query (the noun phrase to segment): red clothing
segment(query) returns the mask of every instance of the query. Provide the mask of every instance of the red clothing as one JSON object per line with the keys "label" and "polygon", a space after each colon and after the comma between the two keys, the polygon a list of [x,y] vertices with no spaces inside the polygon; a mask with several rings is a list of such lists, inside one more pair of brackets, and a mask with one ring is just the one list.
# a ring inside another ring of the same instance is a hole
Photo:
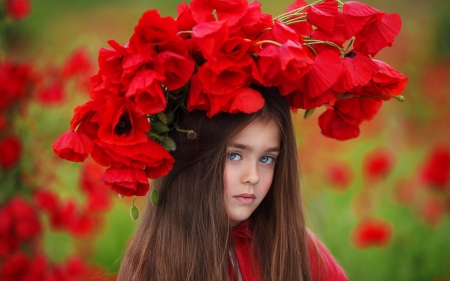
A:
{"label": "red clothing", "polygon": [[[308,230],[308,248],[310,257],[310,264],[313,281],[348,281],[346,274],[326,248],[312,232]],[[245,221],[239,225],[233,230],[232,235],[235,240],[235,252],[239,267],[241,273],[236,273],[230,261],[229,272],[230,281],[238,281],[239,279],[238,275],[241,275],[243,281],[251,281],[258,280],[254,274],[261,276],[261,273],[258,264],[252,265],[253,258],[251,258],[251,240],[253,236],[252,230],[249,227],[249,221]]]}

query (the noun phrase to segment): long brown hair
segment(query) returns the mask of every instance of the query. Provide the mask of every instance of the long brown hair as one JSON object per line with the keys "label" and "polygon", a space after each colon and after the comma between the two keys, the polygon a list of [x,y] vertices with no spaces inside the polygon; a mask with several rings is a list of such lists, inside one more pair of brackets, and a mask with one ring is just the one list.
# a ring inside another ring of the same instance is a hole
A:
{"label": "long brown hair", "polygon": [[225,165],[227,144],[231,138],[256,119],[273,120],[278,124],[281,138],[281,149],[276,164],[272,185],[266,197],[252,215],[253,231],[252,248],[257,257],[264,281],[295,280],[311,281],[302,204],[299,187],[297,156],[293,127],[288,103],[275,89],[258,88],[265,100],[265,106],[255,114],[219,114],[211,118],[206,117],[205,112],[197,111],[182,114],[178,123],[180,127],[194,130],[198,134],[195,140],[188,139],[186,134],[174,132],[171,137],[175,140],[177,147],[173,154],[176,161],[173,168],[169,174],[156,182],[156,187],[161,198],[155,208],[150,203],[126,252],[117,280],[122,281],[153,280],[164,281],[184,280],[195,281],[228,280],[228,259],[230,244],[229,233],[230,229],[225,206],[223,173]]}

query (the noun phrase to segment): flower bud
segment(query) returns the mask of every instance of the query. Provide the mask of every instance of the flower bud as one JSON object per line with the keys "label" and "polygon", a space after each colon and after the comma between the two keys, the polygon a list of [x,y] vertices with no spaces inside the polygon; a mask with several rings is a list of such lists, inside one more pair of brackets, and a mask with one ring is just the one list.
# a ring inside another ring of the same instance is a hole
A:
{"label": "flower bud", "polygon": [[175,116],[174,112],[169,112],[171,113],[166,114],[167,123],[165,124],[170,125],[173,121]]}
{"label": "flower bud", "polygon": [[176,143],[171,138],[167,137],[162,137],[161,140],[162,138],[161,144],[166,150],[170,151],[174,151],[176,148]]}
{"label": "flower bud", "polygon": [[405,99],[403,95],[399,95],[394,97],[398,100],[396,101],[403,102]]}
{"label": "flower bud", "polygon": [[132,205],[130,209],[130,215],[133,220],[135,220],[139,217],[139,213],[138,208],[134,205]]}
{"label": "flower bud", "polygon": [[307,119],[308,118],[314,113],[315,109],[316,108],[311,108],[313,109],[309,109],[305,110],[304,117],[304,119]]}
{"label": "flower bud", "polygon": [[151,129],[158,132],[162,133],[169,132],[170,130],[168,126],[163,123],[159,122],[152,124],[152,128]]}
{"label": "flower bud", "polygon": [[157,114],[158,119],[163,123],[167,125],[168,124],[168,120],[166,115],[162,112],[161,112]]}
{"label": "flower bud", "polygon": [[191,139],[192,140],[196,138],[197,136],[195,131],[191,130],[190,129],[187,133],[188,140],[189,139]]}
{"label": "flower bud", "polygon": [[153,189],[150,196],[150,200],[152,205],[155,206],[158,204],[159,198],[158,191],[157,193],[156,189]]}

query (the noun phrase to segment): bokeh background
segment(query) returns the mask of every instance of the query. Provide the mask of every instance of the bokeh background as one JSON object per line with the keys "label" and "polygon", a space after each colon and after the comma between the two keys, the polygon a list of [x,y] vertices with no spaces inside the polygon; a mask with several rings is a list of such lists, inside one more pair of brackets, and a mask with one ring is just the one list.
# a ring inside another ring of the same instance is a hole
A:
{"label": "bokeh background", "polygon": [[[323,137],[317,124],[320,108],[310,119],[304,120],[301,113],[295,114],[299,152],[302,169],[302,183],[308,215],[308,225],[321,238],[352,280],[375,281],[384,280],[427,281],[450,280],[450,3],[446,0],[421,1],[417,0],[360,0],[380,10],[399,13],[403,20],[403,27],[392,48],[386,48],[376,56],[409,77],[409,84],[404,92],[405,102],[387,101],[373,121],[362,124],[360,138],[343,142]],[[0,175],[0,237],[6,245],[0,245],[0,280],[19,274],[16,270],[28,267],[37,272],[44,269],[55,278],[38,280],[114,280],[127,243],[139,220],[133,221],[128,214],[131,198],[121,199],[97,182],[103,170],[90,161],[82,164],[60,160],[50,149],[57,136],[68,130],[74,107],[90,99],[86,87],[89,76],[97,72],[97,52],[102,47],[108,47],[107,40],[113,39],[122,44],[127,42],[141,14],[147,9],[159,9],[162,15],[176,16],[178,1],[120,0],[33,0],[29,14],[21,20],[4,20],[1,26],[2,65],[7,60],[23,64],[22,74],[32,72],[33,93],[22,96],[0,119],[0,154],[2,159]],[[30,239],[37,256],[27,256],[31,246],[22,247],[20,253],[6,254],[16,241],[5,241],[4,228],[20,221],[25,240]],[[264,13],[281,14],[291,1],[281,0],[275,1],[261,0]],[[137,198],[136,205],[142,210],[147,198]],[[1,73],[1,85],[10,82]],[[25,199],[18,199],[12,195],[20,194]],[[24,204],[40,212],[25,209]]]}

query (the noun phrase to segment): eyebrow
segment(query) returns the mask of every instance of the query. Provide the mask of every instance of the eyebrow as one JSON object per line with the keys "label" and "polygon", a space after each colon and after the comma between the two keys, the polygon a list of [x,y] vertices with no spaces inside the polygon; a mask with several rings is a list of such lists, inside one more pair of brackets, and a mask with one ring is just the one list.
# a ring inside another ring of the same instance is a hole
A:
{"label": "eyebrow", "polygon": [[[229,145],[229,147],[233,147],[244,150],[249,150],[249,151],[253,150],[249,147],[245,145],[237,143],[232,144],[234,145]],[[264,151],[265,152],[278,152],[280,151],[279,147],[271,147],[273,148],[269,148]]]}

